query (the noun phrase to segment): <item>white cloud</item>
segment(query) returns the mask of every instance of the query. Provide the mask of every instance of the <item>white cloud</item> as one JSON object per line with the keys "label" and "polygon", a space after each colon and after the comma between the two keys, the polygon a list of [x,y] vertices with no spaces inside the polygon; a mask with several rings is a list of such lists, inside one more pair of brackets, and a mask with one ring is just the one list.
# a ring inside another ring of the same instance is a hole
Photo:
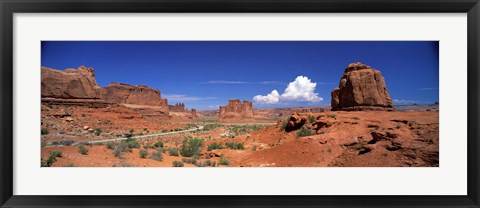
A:
{"label": "white cloud", "polygon": [[263,96],[262,95],[258,95],[254,96],[253,100],[258,103],[267,104],[274,104],[279,102],[280,95],[279,94],[277,90],[273,90],[272,92],[267,95]]}
{"label": "white cloud", "polygon": [[317,83],[312,82],[308,77],[304,76],[298,76],[294,81],[289,83],[283,94],[280,95],[277,90],[273,90],[270,94],[266,95],[258,95],[253,98],[254,101],[259,104],[275,104],[283,102],[309,102],[313,103],[315,102],[319,102],[324,99],[317,95],[319,94],[314,92],[316,87]]}

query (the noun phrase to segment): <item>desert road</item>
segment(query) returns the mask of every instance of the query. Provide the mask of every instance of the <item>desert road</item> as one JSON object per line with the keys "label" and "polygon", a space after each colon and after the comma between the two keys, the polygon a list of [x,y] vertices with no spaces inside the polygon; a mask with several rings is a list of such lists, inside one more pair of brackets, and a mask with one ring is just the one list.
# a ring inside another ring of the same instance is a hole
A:
{"label": "desert road", "polygon": [[[77,142],[76,142],[70,145],[73,146],[81,144],[89,144],[102,143],[112,141],[120,141],[130,139],[144,138],[151,137],[160,136],[177,134],[195,131],[204,129],[203,128],[203,126],[198,126],[198,128],[189,129],[185,130],[176,131],[160,133],[144,135],[133,136],[129,137],[124,137],[108,139],[100,140],[96,140]],[[52,146],[60,146],[58,145],[52,145],[50,144],[45,147]]]}

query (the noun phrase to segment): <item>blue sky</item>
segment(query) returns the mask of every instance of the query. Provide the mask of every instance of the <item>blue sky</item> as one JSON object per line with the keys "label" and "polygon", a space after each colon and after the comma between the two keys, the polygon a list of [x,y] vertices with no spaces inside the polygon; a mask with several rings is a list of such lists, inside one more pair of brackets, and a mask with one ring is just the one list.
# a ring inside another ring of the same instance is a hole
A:
{"label": "blue sky", "polygon": [[42,50],[41,65],[57,69],[76,68],[81,65],[94,68],[97,82],[101,86],[105,86],[112,82],[120,82],[134,85],[141,84],[161,90],[162,96],[168,98],[170,104],[183,101],[187,108],[206,109],[218,109],[218,105],[225,105],[229,99],[253,100],[255,108],[310,106],[330,106],[330,92],[336,87],[344,70],[349,63],[359,61],[381,71],[386,81],[387,87],[395,104],[426,104],[438,101],[439,91],[439,62],[437,41],[42,41]]}

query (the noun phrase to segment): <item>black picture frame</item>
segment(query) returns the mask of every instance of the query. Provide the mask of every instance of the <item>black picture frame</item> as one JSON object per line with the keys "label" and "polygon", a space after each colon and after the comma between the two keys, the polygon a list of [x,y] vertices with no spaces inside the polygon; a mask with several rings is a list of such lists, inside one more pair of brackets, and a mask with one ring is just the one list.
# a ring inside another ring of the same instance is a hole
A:
{"label": "black picture frame", "polygon": [[[0,112],[2,125],[0,131],[0,201],[1,207],[171,207],[333,207],[371,207],[375,206],[386,207],[479,207],[479,132],[478,128],[479,106],[479,33],[480,5],[478,0],[368,0],[202,0],[87,0],[83,1],[75,0],[0,0],[1,22],[1,46],[0,57],[1,69]],[[370,195],[360,196],[273,196],[269,195],[261,196],[216,196],[35,196],[13,195],[13,124],[14,117],[12,112],[15,107],[13,100],[13,17],[14,13],[118,13],[154,13],[158,12],[173,13],[207,12],[220,13],[330,13],[467,13],[468,23],[468,169],[468,194],[464,196],[374,196]]]}

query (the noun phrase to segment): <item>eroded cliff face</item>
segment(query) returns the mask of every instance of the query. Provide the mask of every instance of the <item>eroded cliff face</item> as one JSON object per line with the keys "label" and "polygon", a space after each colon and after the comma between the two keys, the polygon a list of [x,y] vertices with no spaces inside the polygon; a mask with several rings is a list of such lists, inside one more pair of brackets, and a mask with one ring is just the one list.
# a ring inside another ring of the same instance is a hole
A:
{"label": "eroded cliff face", "polygon": [[219,112],[219,118],[222,119],[253,119],[254,117],[253,110],[253,106],[252,102],[244,100],[243,103],[240,100],[237,99],[233,100],[229,100],[228,104],[225,106],[220,106]]}
{"label": "eroded cliff face", "polygon": [[356,63],[349,64],[341,77],[339,87],[334,89],[331,94],[332,97],[331,102],[332,110],[341,111],[371,110],[388,111],[394,111],[393,103],[386,86],[384,78],[380,71],[379,71],[359,62],[354,62]]}
{"label": "eroded cliff face", "polygon": [[147,105],[152,106],[157,106],[168,107],[168,103],[166,99],[162,99],[161,95],[159,90],[153,89],[146,86],[140,85],[132,85],[121,83],[112,83],[107,86],[101,88],[101,98],[106,101],[114,103],[123,104]]}
{"label": "eroded cliff face", "polygon": [[100,90],[95,79],[94,69],[83,66],[81,66],[76,69],[71,68],[64,70],[59,70],[46,67],[41,67],[41,97],[44,98],[71,99],[100,99]]}
{"label": "eroded cliff face", "polygon": [[184,103],[177,103],[174,105],[169,105],[169,110],[173,112],[186,112],[185,106]]}

